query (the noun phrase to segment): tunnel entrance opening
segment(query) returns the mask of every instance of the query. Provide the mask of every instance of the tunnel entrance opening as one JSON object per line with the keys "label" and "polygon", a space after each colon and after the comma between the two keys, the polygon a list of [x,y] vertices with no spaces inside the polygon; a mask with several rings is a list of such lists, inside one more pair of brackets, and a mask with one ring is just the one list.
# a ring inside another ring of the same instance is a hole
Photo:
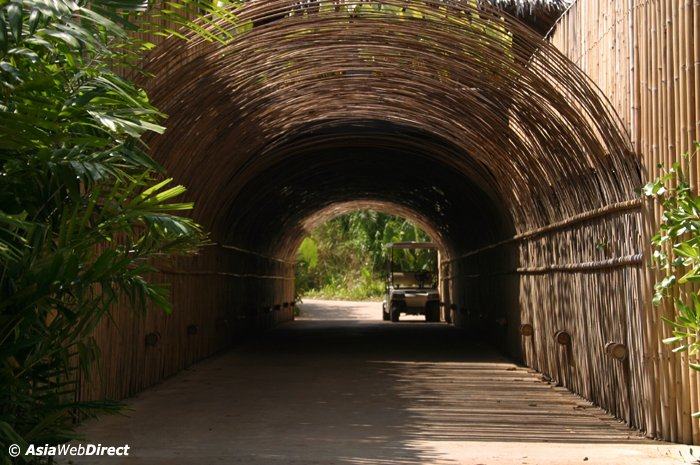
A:
{"label": "tunnel entrance opening", "polygon": [[[371,205],[383,209],[390,208],[375,202],[349,202],[341,205],[335,205],[318,213],[305,222],[308,232],[301,241],[297,254],[295,269],[296,294],[303,304],[298,315],[304,318],[391,320],[391,298],[403,298],[395,310],[397,319],[403,313],[402,321],[428,320],[435,322],[442,320],[438,287],[440,244],[435,244],[432,249],[394,249],[395,243],[418,244],[414,247],[424,247],[433,243],[430,235],[414,222],[404,217],[366,208]],[[308,304],[311,300],[339,301],[320,306]],[[411,281],[411,277],[422,278],[421,282]],[[364,209],[348,211],[362,205]],[[406,308],[397,308],[400,303]],[[402,279],[407,282],[394,283]]]}
{"label": "tunnel entrance opening", "polygon": [[370,300],[378,302],[385,296],[389,255],[387,244],[404,241],[431,242],[430,236],[416,224],[405,218],[369,209],[364,209],[344,213],[330,219],[325,219],[328,212],[306,222],[311,228],[301,242],[297,254],[295,271],[296,293],[301,298],[319,298],[331,300]]}

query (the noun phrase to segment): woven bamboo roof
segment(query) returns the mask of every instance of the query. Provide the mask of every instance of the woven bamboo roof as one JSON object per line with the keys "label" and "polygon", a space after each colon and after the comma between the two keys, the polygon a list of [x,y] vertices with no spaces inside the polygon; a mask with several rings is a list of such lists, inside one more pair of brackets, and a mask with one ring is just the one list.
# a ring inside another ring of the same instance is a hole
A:
{"label": "woven bamboo roof", "polygon": [[[487,5],[503,11],[521,20],[543,35],[554,25],[557,20],[570,4],[571,0],[477,0],[477,5],[482,6]],[[372,3],[368,0],[335,0],[334,4],[357,5],[363,2]],[[315,0],[302,0],[294,3],[301,6],[314,4]],[[449,4],[454,2],[442,0],[431,0],[436,4]],[[247,0],[252,3],[258,2],[261,0]]]}
{"label": "woven bamboo roof", "polygon": [[[196,214],[217,240],[275,254],[292,254],[310,218],[360,201],[375,202],[430,226],[436,241],[458,252],[519,231],[539,227],[572,215],[633,197],[640,182],[638,161],[631,156],[631,144],[610,106],[587,77],[530,27],[491,5],[442,0],[438,9],[428,0],[382,0],[376,3],[389,7],[361,14],[318,8],[323,2],[307,2],[302,10],[285,0],[252,1],[237,14],[254,27],[225,44],[194,40],[185,47],[177,40],[167,41],[153,52],[144,68],[157,76],[144,83],[155,104],[169,114],[168,125],[178,129],[151,141],[154,154],[177,178],[185,180],[197,205]],[[407,4],[411,15],[394,14]]]}

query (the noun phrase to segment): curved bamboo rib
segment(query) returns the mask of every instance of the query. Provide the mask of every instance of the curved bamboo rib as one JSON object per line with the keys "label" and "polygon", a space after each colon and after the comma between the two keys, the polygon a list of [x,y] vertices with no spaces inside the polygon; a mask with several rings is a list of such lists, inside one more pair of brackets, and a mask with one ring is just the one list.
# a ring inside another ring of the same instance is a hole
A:
{"label": "curved bamboo rib", "polygon": [[[639,183],[639,168],[628,139],[606,101],[583,73],[526,25],[494,8],[465,1],[381,1],[361,3],[359,9],[335,8],[333,2],[311,1],[299,6],[285,0],[249,2],[237,12],[242,32],[228,45],[194,41],[186,47],[171,39],[156,49],[144,67],[157,76],[144,83],[155,103],[171,116],[168,124],[185,130],[151,141],[155,155],[177,176],[187,180],[198,207],[198,218],[211,228],[218,241],[290,259],[295,240],[279,251],[280,234],[262,236],[252,223],[271,224],[264,211],[267,200],[279,192],[255,188],[269,177],[280,178],[276,189],[300,189],[285,180],[276,165],[313,153],[358,149],[365,135],[375,135],[372,150],[408,151],[432,160],[436,170],[447,169],[460,173],[473,188],[461,201],[469,211],[489,197],[496,206],[500,226],[473,224],[472,242],[489,243],[514,227],[516,232],[539,228],[576,214],[633,198]],[[384,200],[407,207],[437,226],[445,222],[429,205],[394,193],[402,188],[390,180],[375,192],[349,183],[333,194],[331,203],[298,205],[286,200],[290,210],[271,221],[300,238],[304,220],[332,203],[362,198]],[[303,171],[303,181],[296,171],[285,173],[293,182],[306,184],[311,189],[333,173],[319,164],[298,162],[293,169]],[[337,163],[336,170],[345,170],[349,181],[357,173],[352,160]],[[382,127],[387,124],[398,129],[389,135]],[[454,249],[467,250],[467,244],[452,244]],[[204,168],[216,164],[216,172]],[[246,209],[245,224],[239,219]],[[253,216],[251,204],[259,207]],[[415,139],[402,133],[418,134]]]}

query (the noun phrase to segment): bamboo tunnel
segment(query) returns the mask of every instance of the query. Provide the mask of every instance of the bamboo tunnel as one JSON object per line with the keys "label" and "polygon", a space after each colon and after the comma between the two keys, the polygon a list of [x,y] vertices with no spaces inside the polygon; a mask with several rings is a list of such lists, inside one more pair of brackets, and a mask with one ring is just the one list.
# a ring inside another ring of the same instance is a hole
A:
{"label": "bamboo tunnel", "polygon": [[[136,321],[122,305],[96,335],[105,356],[99,375],[83,383],[83,397],[123,397],[134,393],[262,328],[293,318],[295,252],[309,226],[363,205],[408,217],[426,228],[441,246],[441,284],[445,318],[487,339],[563,386],[587,398],[652,436],[700,444],[700,430],[689,412],[698,410],[698,375],[688,370],[687,357],[673,355],[660,341],[667,330],[659,321],[673,309],[651,307],[651,290],[656,277],[649,267],[649,238],[661,215],[657,207],[639,199],[639,187],[657,172],[656,163],[672,161],[699,136],[700,0],[577,0],[544,38],[541,33],[552,25],[531,9],[528,24],[488,2],[453,0],[382,0],[365,2],[268,0],[246,2],[236,13],[241,31],[228,43],[160,39],[145,61],[140,82],[157,106],[169,115],[167,133],[148,141],[155,157],[177,180],[188,186],[196,217],[210,232],[217,245],[206,248],[198,257],[173,260],[157,278],[172,283],[173,316],[152,314]],[[692,179],[700,179],[697,164]]]}

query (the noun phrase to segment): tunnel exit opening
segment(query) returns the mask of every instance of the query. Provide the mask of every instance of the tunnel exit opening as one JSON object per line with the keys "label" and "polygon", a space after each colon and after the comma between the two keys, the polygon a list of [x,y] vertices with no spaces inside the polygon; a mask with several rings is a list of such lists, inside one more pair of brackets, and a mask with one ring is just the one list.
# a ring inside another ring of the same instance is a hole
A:
{"label": "tunnel exit opening", "polygon": [[[430,236],[416,224],[407,219],[375,210],[364,209],[347,212],[329,219],[315,218],[306,223],[312,227],[301,241],[296,258],[296,293],[302,298],[325,298],[347,300],[380,300],[384,296],[389,253],[386,244],[403,241],[432,242]],[[319,217],[325,218],[328,212]]]}
{"label": "tunnel exit opening", "polygon": [[[477,339],[490,345],[518,361],[521,357],[520,319],[517,296],[519,289],[517,277],[487,273],[490,266],[502,266],[503,259],[489,259],[486,263],[466,264],[472,268],[471,275],[465,273],[465,264],[457,265],[459,253],[473,244],[463,242],[466,225],[474,229],[476,224],[484,226],[486,219],[467,215],[460,229],[458,210],[452,211],[445,206],[452,204],[463,205],[464,199],[445,197],[450,188],[436,182],[433,186],[418,182],[413,187],[416,192],[426,191],[439,194],[425,203],[446,215],[442,221],[438,215],[426,218],[427,207],[417,211],[412,207],[389,201],[355,200],[335,203],[312,214],[302,221],[304,231],[296,236],[295,295],[303,302],[297,314],[301,319],[357,319],[411,322],[429,322],[452,324],[464,330],[470,340]],[[363,304],[327,302],[335,299],[371,302]],[[341,185],[345,195],[354,195],[353,185]],[[435,244],[435,250],[420,250],[427,243]],[[452,230],[461,231],[462,237],[450,235]],[[508,256],[506,262],[513,262],[516,257]],[[392,308],[397,312],[396,318],[392,319]],[[404,162],[412,159],[404,154]],[[352,164],[343,167],[347,172]]]}

